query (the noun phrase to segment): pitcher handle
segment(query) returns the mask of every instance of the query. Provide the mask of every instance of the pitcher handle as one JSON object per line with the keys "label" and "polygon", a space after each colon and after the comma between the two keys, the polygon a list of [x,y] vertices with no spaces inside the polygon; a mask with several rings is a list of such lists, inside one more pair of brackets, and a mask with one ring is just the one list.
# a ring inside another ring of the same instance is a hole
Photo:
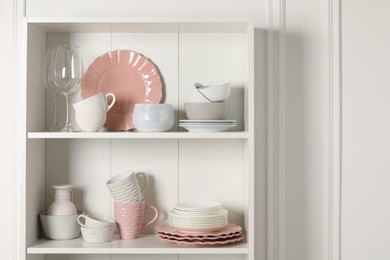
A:
{"label": "pitcher handle", "polygon": [[151,220],[144,224],[143,225],[141,231],[146,227],[153,223],[158,217],[159,215],[157,208],[153,206],[146,206],[145,209],[145,213],[148,209],[152,209],[154,211],[155,215]]}
{"label": "pitcher handle", "polygon": [[[116,98],[114,94],[112,93],[107,93],[105,96],[107,105],[108,107],[107,106],[107,111],[105,112],[108,112],[112,107],[115,103],[116,102]],[[108,104],[108,97],[112,97],[112,100],[110,104]]]}

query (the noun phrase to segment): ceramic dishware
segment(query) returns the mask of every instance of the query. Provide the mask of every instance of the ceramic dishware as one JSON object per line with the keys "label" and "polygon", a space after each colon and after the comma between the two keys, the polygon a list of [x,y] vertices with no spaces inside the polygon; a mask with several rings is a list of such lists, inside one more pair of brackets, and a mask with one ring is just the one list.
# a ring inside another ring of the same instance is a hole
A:
{"label": "ceramic dishware", "polygon": [[135,129],[132,120],[133,108],[136,103],[161,103],[163,84],[157,66],[149,59],[140,53],[130,50],[114,50],[103,54],[95,59],[89,66],[84,78],[81,88],[81,96],[85,98],[100,92],[105,93],[109,92],[113,93],[118,97],[117,104],[108,112],[105,127],[111,130],[126,130]]}
{"label": "ceramic dishware", "polygon": [[[123,203],[115,200],[114,205],[114,210],[115,218],[121,239],[129,240],[137,238],[144,228],[150,225],[157,219],[159,214],[157,208],[153,206],[147,206],[144,202],[128,203]],[[145,222],[144,217],[147,210],[151,210],[154,212],[154,216],[149,221]]]}
{"label": "ceramic dishware", "polygon": [[188,93],[186,100],[188,102],[197,102],[212,103],[212,101],[210,100],[200,92],[198,91],[197,87],[193,87],[193,86],[189,88]]}
{"label": "ceramic dishware", "polygon": [[221,82],[216,82],[206,85],[201,84],[196,82],[195,85],[197,90],[204,96],[209,100],[212,102],[223,102],[227,100],[230,95],[231,90],[230,83],[229,81],[225,81]]}
{"label": "ceramic dishware", "polygon": [[75,117],[77,124],[83,132],[95,132],[100,131],[103,127],[106,121],[106,114],[108,114],[104,111],[99,111],[95,112],[75,112]]}
{"label": "ceramic dishware", "polygon": [[168,104],[135,104],[133,114],[133,123],[138,131],[155,131],[153,132],[159,131],[161,132],[170,130],[173,126],[175,122],[175,118],[174,111],[172,105]]}
{"label": "ceramic dishware", "polygon": [[73,193],[72,191],[73,185],[66,184],[64,185],[53,185],[52,187],[55,191],[54,197],[54,201],[49,205],[47,214],[50,215],[76,215],[77,211],[75,206],[73,202]]}
{"label": "ceramic dishware", "polygon": [[[106,185],[111,193],[115,201],[124,202],[138,202],[144,200],[143,196],[143,192],[147,186],[148,180],[147,175],[141,172],[135,173],[131,171],[127,171],[118,174],[109,179],[106,183]],[[140,178],[144,180],[141,183],[139,180]]]}
{"label": "ceramic dishware", "polygon": [[77,224],[77,220],[78,214],[70,215],[48,215],[47,212],[39,213],[40,220],[45,236],[50,239],[57,240],[63,240],[72,239],[78,237],[80,233],[80,227],[78,223]]}
{"label": "ceramic dishware", "polygon": [[99,93],[84,99],[72,105],[76,113],[77,112],[98,112],[102,111],[107,112],[113,107],[116,101],[116,96],[112,93],[102,94],[104,93]]}
{"label": "ceramic dishware", "polygon": [[241,227],[235,224],[230,223],[224,227],[216,230],[189,231],[184,231],[171,226],[167,223],[157,225],[156,230],[157,236],[162,240],[176,244],[184,246],[207,246],[222,245],[234,243],[244,240],[244,235]]}
{"label": "ceramic dishware", "polygon": [[168,221],[171,226],[177,228],[181,230],[198,231],[209,231],[219,229],[227,225],[228,223],[228,211],[222,207],[221,203],[217,201],[185,201],[177,204],[168,212]]}
{"label": "ceramic dishware", "polygon": [[78,224],[82,227],[89,228],[100,228],[111,227],[115,225],[115,221],[100,215],[94,214],[82,214],[78,216],[77,220]]}
{"label": "ceramic dishware", "polygon": [[101,243],[105,243],[111,241],[114,231],[115,226],[113,224],[112,226],[104,227],[92,227],[94,228],[85,227],[81,226],[81,233],[83,238],[86,242]]}
{"label": "ceramic dishware", "polygon": [[193,120],[225,120],[228,112],[228,103],[226,102],[216,103],[194,102],[186,102],[188,103],[184,103],[185,112],[187,116],[188,119]]}

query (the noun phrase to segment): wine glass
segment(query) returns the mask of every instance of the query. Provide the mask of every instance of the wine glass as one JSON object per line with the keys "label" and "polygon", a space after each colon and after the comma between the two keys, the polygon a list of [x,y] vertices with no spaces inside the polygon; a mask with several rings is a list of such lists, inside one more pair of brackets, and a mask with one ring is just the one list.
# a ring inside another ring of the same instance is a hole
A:
{"label": "wine glass", "polygon": [[59,45],[57,47],[55,59],[55,73],[54,80],[56,87],[65,98],[66,104],[66,119],[65,126],[60,130],[65,132],[69,132],[73,131],[71,124],[69,121],[69,100],[79,87],[83,76],[83,66],[82,59],[79,53],[79,46],[73,45]]}
{"label": "wine glass", "polygon": [[62,128],[58,125],[57,118],[57,100],[61,93],[59,91],[56,87],[54,80],[55,74],[55,51],[52,49],[48,49],[46,53],[44,67],[44,75],[45,87],[48,92],[53,96],[54,102],[54,117],[52,126],[48,129],[51,131],[58,131]]}

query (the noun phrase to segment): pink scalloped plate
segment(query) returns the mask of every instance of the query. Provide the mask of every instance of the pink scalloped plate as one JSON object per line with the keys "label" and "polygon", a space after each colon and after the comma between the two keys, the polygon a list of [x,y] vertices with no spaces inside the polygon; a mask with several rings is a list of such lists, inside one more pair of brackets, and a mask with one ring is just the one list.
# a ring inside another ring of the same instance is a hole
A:
{"label": "pink scalloped plate", "polygon": [[163,238],[159,236],[160,239],[166,241],[173,243],[174,243],[185,246],[211,246],[224,245],[238,242],[243,240],[245,236],[241,235],[240,236],[232,238],[217,240],[211,241],[187,240],[183,240],[169,239]]}
{"label": "pink scalloped plate", "polygon": [[81,95],[83,99],[90,97],[98,93],[113,93],[116,98],[116,102],[112,108],[107,114],[107,119],[104,126],[111,130],[129,130],[135,128],[132,121],[132,115],[135,103],[159,103],[162,98],[162,84],[161,77],[155,65],[148,59],[139,53],[129,50],[114,50],[106,53],[96,58],[91,64],[85,74],[83,80],[81,87]]}
{"label": "pink scalloped plate", "polygon": [[218,236],[232,234],[243,231],[241,227],[235,224],[230,223],[224,227],[220,228],[221,229],[206,231],[208,230],[193,230],[191,231],[178,229],[173,227],[168,224],[170,223],[165,223],[156,227],[156,232],[159,233],[163,233],[168,235],[184,237],[191,236],[197,236],[201,237],[212,236]]}
{"label": "pink scalloped plate", "polygon": [[236,238],[241,236],[243,234],[240,232],[236,233],[224,235],[216,236],[206,236],[201,237],[195,236],[186,236],[184,237],[169,235],[162,233],[157,233],[157,234],[160,238],[167,239],[175,240],[182,241],[180,240],[197,241],[211,241],[218,240],[231,239]]}

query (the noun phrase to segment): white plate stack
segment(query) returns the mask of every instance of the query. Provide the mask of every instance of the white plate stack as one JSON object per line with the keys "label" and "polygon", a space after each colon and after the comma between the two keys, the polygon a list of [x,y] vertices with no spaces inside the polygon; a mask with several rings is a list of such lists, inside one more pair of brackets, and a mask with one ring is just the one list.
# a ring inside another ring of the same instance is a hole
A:
{"label": "white plate stack", "polygon": [[176,204],[169,212],[168,223],[159,224],[156,228],[156,234],[161,240],[177,244],[183,246],[204,246],[225,245],[238,242],[244,240],[244,235],[240,226],[232,223],[228,223],[228,211],[222,207],[221,203],[216,201],[186,201]]}
{"label": "white plate stack", "polygon": [[182,230],[191,231],[210,231],[218,229],[225,227],[228,223],[228,211],[222,207],[221,203],[214,201],[188,201],[182,202],[174,206],[174,208],[169,211],[168,221],[171,226],[178,229]]}
{"label": "white plate stack", "polygon": [[236,121],[237,120],[179,120],[179,126],[184,128],[191,132],[219,132],[226,131],[229,129],[237,126]]}

